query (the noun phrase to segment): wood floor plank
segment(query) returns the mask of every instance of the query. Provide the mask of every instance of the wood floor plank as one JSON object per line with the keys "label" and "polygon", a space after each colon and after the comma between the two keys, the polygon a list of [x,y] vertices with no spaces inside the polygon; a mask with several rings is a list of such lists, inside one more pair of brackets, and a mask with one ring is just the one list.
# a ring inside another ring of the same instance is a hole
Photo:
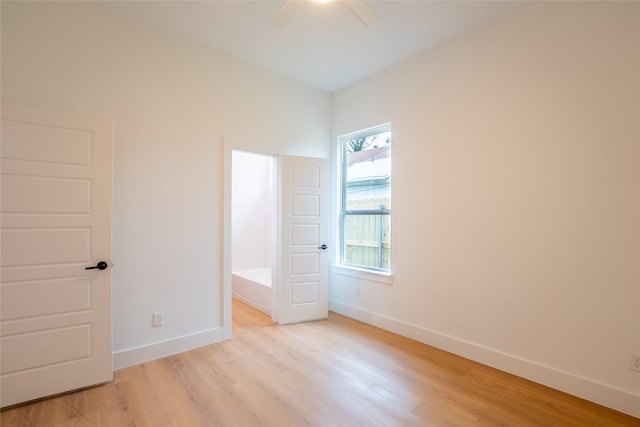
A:
{"label": "wood floor plank", "polygon": [[61,423],[53,425],[56,427],[100,427],[102,426],[100,418],[101,417],[99,412],[95,412],[91,413],[88,413]]}
{"label": "wood floor plank", "polygon": [[375,426],[493,427],[498,426],[573,426],[640,427],[640,420],[566,394],[351,319],[331,313],[328,320],[285,326],[275,325],[268,316],[238,301],[233,300],[233,339],[162,359],[116,371],[112,383],[4,410],[0,414],[0,424],[4,427],[51,426],[55,427],[86,426],[106,427],[113,426],[193,427],[208,426],[310,426],[314,427]]}

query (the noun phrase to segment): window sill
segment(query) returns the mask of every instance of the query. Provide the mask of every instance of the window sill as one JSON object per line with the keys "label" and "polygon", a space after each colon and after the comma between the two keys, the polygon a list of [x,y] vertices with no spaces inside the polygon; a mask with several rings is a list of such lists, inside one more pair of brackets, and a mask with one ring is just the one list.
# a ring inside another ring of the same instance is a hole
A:
{"label": "window sill", "polygon": [[355,267],[340,265],[333,265],[331,271],[335,274],[356,278],[390,285],[394,284],[393,283],[393,277],[391,273],[385,272],[381,272],[357,268]]}

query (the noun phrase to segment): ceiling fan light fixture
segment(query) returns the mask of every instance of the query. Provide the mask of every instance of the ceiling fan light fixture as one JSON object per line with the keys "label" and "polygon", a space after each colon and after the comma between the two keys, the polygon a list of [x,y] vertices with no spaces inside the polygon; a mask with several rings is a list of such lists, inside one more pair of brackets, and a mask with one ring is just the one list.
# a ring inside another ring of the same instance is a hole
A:
{"label": "ceiling fan light fixture", "polygon": [[[367,4],[365,0],[341,0],[340,2],[345,5],[358,20],[366,27],[367,27],[379,19]],[[281,8],[273,19],[272,21],[272,25],[278,28],[283,28],[295,13],[295,10],[304,2],[297,0],[285,0]],[[320,3],[328,3],[336,0],[310,0],[311,2]]]}

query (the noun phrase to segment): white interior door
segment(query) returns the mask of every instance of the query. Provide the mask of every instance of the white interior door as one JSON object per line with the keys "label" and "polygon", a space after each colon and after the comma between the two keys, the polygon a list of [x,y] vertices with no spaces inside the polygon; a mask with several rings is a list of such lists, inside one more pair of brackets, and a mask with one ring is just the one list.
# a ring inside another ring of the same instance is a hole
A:
{"label": "white interior door", "polygon": [[113,123],[90,120],[66,114],[3,106],[2,113],[0,155],[1,159],[0,348],[0,391],[1,407],[112,380],[111,287],[110,269],[86,269],[100,262],[111,263],[111,183]]}
{"label": "white interior door", "polygon": [[278,299],[278,323],[283,324],[302,322],[326,318],[328,314],[328,253],[326,245],[328,241],[329,207],[329,180],[327,159],[284,156],[281,158],[280,227],[279,252],[280,256]]}

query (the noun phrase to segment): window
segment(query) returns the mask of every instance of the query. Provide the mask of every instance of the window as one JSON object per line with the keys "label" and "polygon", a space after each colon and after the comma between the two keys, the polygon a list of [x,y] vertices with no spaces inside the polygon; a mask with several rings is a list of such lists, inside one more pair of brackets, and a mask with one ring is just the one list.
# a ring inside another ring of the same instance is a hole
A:
{"label": "window", "polygon": [[339,138],[342,153],[341,186],[341,230],[340,235],[341,245],[340,264],[382,272],[389,272],[391,247],[390,231],[391,221],[391,145],[392,140],[390,124],[380,126],[346,135]]}

